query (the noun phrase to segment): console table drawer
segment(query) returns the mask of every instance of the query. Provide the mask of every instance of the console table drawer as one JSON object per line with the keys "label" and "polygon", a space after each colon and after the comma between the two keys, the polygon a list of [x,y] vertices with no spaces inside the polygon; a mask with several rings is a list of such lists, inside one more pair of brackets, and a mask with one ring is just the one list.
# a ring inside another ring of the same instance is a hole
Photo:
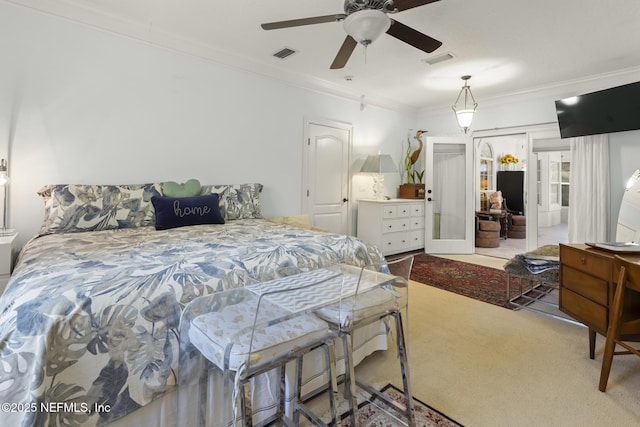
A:
{"label": "console table drawer", "polygon": [[563,246],[562,257],[562,263],[577,270],[583,271],[603,280],[608,282],[612,279],[611,266],[611,260],[591,254],[586,251],[582,251],[567,249]]}
{"label": "console table drawer", "polygon": [[596,303],[566,288],[560,288],[560,298],[562,302],[562,306],[563,310],[579,321],[584,323],[600,331],[607,331],[608,311],[606,307]]}
{"label": "console table drawer", "polygon": [[562,277],[561,279],[563,287],[567,288],[597,303],[604,305],[608,305],[608,295],[609,283],[605,280],[600,279],[584,272],[566,266],[562,270]]}

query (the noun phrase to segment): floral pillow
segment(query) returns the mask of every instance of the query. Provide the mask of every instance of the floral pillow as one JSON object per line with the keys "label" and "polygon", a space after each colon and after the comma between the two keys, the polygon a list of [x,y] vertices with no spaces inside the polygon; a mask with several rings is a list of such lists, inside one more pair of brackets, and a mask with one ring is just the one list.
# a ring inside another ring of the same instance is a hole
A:
{"label": "floral pillow", "polygon": [[220,202],[220,209],[221,213],[226,220],[263,218],[262,215],[260,201],[260,194],[264,185],[257,183],[249,184],[223,185],[203,185],[200,194],[205,195],[215,193],[219,194]]}
{"label": "floral pillow", "polygon": [[134,185],[86,185],[66,184],[45,186],[37,193],[45,200],[45,217],[39,235],[69,232],[93,231],[124,228],[133,228],[154,225],[155,221],[154,210],[150,200],[154,196],[161,196],[161,185],[157,183]]}

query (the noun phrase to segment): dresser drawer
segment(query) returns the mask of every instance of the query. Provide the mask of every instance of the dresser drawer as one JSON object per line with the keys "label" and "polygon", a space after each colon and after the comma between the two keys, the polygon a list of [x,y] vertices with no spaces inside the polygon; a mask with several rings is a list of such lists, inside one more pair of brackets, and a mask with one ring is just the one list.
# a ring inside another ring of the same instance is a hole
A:
{"label": "dresser drawer", "polygon": [[606,307],[596,303],[566,288],[560,288],[560,309],[573,317],[577,320],[586,324],[603,333],[607,330],[608,312]]}
{"label": "dresser drawer", "polygon": [[415,231],[411,231],[410,234],[410,245],[412,248],[415,247],[422,247],[424,246],[424,242],[425,236],[424,230],[417,230]]}
{"label": "dresser drawer", "polygon": [[399,208],[395,205],[384,205],[382,209],[382,214],[383,218],[395,218],[398,216],[397,213],[397,208]]}
{"label": "dresser drawer", "polygon": [[561,279],[562,287],[567,288],[597,303],[604,305],[608,305],[608,282],[570,267],[563,265],[561,272]]}
{"label": "dresser drawer", "polygon": [[410,223],[410,228],[414,230],[420,229],[424,229],[425,220],[424,217],[414,217],[409,219]]}
{"label": "dresser drawer", "polygon": [[412,204],[408,206],[410,216],[418,216],[416,217],[424,216],[424,204]]}
{"label": "dresser drawer", "polygon": [[400,217],[408,217],[412,215],[413,215],[411,207],[411,205],[405,204],[401,205],[397,205],[397,216]]}
{"label": "dresser drawer", "polygon": [[405,204],[396,206],[397,212],[398,217],[406,216],[424,216],[424,205],[416,203],[411,204]]}
{"label": "dresser drawer", "polygon": [[411,236],[409,232],[398,232],[394,233],[386,234],[383,237],[383,247],[382,249],[384,253],[401,251],[411,245]]}
{"label": "dresser drawer", "polygon": [[572,267],[577,270],[583,271],[608,282],[612,279],[611,260],[590,253],[586,251],[577,250],[563,246],[561,249],[561,262],[565,265]]}
{"label": "dresser drawer", "polygon": [[411,222],[409,218],[403,219],[391,219],[383,221],[383,233],[391,233],[403,231],[411,229]]}

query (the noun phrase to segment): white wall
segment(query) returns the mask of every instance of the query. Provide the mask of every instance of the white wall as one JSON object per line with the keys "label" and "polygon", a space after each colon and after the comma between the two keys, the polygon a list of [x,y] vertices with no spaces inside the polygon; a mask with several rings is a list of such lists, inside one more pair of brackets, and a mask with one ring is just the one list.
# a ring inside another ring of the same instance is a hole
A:
{"label": "white wall", "polygon": [[[300,214],[303,130],[304,117],[328,119],[352,123],[354,127],[353,169],[358,170],[367,154],[390,153],[398,162],[402,143],[416,119],[399,113],[370,106],[362,113],[359,103],[290,86],[282,82],[216,64],[5,3],[0,3],[0,94],[0,157],[8,157],[11,180],[9,225],[20,232],[20,239],[23,243],[39,229],[43,216],[42,202],[35,192],[44,185],[62,183],[138,183],[195,178],[206,184],[259,182],[265,185],[262,199],[264,216]],[[390,189],[399,184],[399,177],[391,176],[386,179]]]}

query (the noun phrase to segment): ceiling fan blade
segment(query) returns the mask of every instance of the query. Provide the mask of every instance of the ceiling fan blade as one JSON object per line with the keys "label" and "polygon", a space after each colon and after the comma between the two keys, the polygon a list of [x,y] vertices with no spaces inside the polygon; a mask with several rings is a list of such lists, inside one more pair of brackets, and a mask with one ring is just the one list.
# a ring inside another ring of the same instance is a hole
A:
{"label": "ceiling fan blade", "polygon": [[387,31],[388,34],[425,52],[430,53],[434,51],[442,45],[443,43],[418,31],[399,22],[392,19],[391,27]]}
{"label": "ceiling fan blade", "polygon": [[339,22],[345,19],[348,16],[344,14],[332,14],[334,15],[318,16],[314,17],[275,22],[262,24],[261,27],[265,30],[269,30],[301,26],[323,23],[330,22]]}
{"label": "ceiling fan blade", "polygon": [[330,67],[330,69],[340,69],[344,67],[348,61],[352,53],[357,45],[357,41],[351,36],[347,36],[344,41],[333,62]]}
{"label": "ceiling fan blade", "polygon": [[438,1],[440,0],[395,0],[392,6],[398,10],[398,11],[402,11],[421,6]]}

